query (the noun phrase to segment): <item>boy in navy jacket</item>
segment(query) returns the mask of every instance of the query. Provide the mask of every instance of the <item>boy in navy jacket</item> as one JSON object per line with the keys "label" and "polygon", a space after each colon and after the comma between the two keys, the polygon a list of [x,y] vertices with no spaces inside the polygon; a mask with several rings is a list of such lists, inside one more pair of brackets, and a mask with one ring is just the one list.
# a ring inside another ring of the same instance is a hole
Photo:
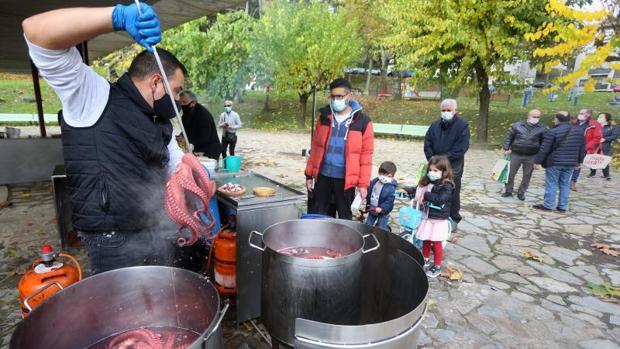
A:
{"label": "boy in navy jacket", "polygon": [[397,182],[394,178],[396,171],[396,166],[393,162],[387,161],[381,164],[379,170],[379,176],[373,179],[368,187],[367,204],[369,214],[367,219],[366,224],[373,226],[376,224],[381,228],[387,230],[387,226],[390,212],[393,211]]}

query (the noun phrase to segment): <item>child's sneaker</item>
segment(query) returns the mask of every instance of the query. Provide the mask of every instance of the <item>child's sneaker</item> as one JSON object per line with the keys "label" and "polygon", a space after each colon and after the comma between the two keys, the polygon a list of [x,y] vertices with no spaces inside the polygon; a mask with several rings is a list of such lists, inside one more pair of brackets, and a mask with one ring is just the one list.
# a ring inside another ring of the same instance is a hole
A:
{"label": "child's sneaker", "polygon": [[424,262],[423,269],[425,272],[432,266],[432,262],[430,261],[430,257],[429,259],[425,259]]}
{"label": "child's sneaker", "polygon": [[441,266],[432,265],[426,272],[426,275],[430,278],[435,278],[441,274]]}

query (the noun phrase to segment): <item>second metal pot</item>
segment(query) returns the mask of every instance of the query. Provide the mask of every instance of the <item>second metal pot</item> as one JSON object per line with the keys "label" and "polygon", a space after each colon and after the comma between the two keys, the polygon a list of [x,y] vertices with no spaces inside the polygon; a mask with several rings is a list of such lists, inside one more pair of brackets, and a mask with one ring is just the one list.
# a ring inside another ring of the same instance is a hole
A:
{"label": "second metal pot", "polygon": [[[362,284],[362,268],[361,257],[364,253],[376,250],[380,246],[378,240],[371,234],[363,236],[354,229],[333,221],[321,220],[292,220],[275,224],[267,228],[264,233],[252,232],[249,238],[250,245],[263,251],[262,260],[261,318],[271,336],[290,345],[294,345],[295,319],[301,318],[334,324],[348,324],[360,318],[360,300],[357,293]],[[336,250],[342,253],[343,257],[325,260],[307,259],[287,255],[277,252],[283,248],[300,246],[307,247],[322,247]],[[262,244],[257,244],[252,241],[256,235],[262,235]],[[365,240],[371,238],[375,241],[370,248],[365,248]]]}

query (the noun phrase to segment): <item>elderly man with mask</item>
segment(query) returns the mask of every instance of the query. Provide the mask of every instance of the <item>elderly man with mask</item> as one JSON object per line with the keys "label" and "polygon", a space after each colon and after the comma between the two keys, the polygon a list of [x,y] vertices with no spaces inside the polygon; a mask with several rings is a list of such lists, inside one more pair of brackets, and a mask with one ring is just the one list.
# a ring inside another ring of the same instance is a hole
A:
{"label": "elderly man with mask", "polygon": [[460,214],[460,197],[461,183],[464,167],[464,157],[469,147],[470,133],[467,121],[460,117],[457,112],[457,102],[453,99],[445,99],[440,103],[441,118],[432,123],[425,136],[424,145],[424,152],[427,160],[436,155],[443,155],[447,156],[452,167],[454,178],[455,188],[452,194],[452,200],[450,217],[453,221],[453,227],[455,228],[462,218]]}
{"label": "elderly man with mask", "polygon": [[[163,207],[163,195],[167,177],[183,155],[173,136],[173,129],[170,119],[175,117],[175,110],[153,55],[151,47],[159,42],[161,37],[158,18],[151,6],[141,3],[141,16],[135,4],[95,8],[65,8],[38,14],[26,19],[22,24],[31,59],[47,82],[60,98],[63,110],[61,122],[64,161],[72,200],[72,222],[85,244],[93,274],[124,267],[153,264],[171,264],[171,251],[165,249],[173,245],[165,243],[165,236],[174,237],[176,227],[167,227]],[[114,31],[125,31],[136,41],[147,49],[135,57],[126,74],[114,83],[108,82],[85,64],[75,47],[77,44]],[[175,100],[184,84],[185,68],[170,52],[159,48],[158,52]]]}
{"label": "elderly man with mask", "polygon": [[[589,109],[581,109],[576,119],[571,122],[584,134],[586,154],[595,154],[599,149],[600,145],[600,141],[602,138],[602,126],[597,121],[592,119],[593,110]],[[577,191],[576,184],[580,175],[581,169],[581,164],[574,169],[571,179],[570,190]]]}
{"label": "elderly man with mask", "polygon": [[513,191],[515,176],[521,166],[523,166],[523,177],[517,193],[518,200],[525,200],[525,193],[529,185],[534,167],[533,158],[539,149],[547,129],[540,124],[541,111],[534,109],[529,112],[526,120],[519,121],[513,124],[507,136],[503,145],[505,155],[511,155],[508,181],[505,186],[505,191],[501,197],[512,197]]}

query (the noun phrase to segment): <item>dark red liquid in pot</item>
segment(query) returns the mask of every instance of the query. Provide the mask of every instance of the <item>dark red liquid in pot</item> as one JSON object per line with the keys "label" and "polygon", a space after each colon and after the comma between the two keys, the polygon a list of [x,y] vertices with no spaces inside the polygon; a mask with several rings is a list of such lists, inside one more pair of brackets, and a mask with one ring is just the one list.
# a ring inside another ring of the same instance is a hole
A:
{"label": "dark red liquid in pot", "polygon": [[170,327],[160,327],[156,328],[137,328],[110,336],[88,347],[87,349],[186,349],[199,337],[198,333],[185,329]]}
{"label": "dark red liquid in pot", "polygon": [[296,247],[291,247],[285,248],[278,250],[278,252],[284,254],[296,257],[308,259],[331,259],[343,257],[344,255],[342,252],[328,248],[322,247],[308,247],[298,246]]}

